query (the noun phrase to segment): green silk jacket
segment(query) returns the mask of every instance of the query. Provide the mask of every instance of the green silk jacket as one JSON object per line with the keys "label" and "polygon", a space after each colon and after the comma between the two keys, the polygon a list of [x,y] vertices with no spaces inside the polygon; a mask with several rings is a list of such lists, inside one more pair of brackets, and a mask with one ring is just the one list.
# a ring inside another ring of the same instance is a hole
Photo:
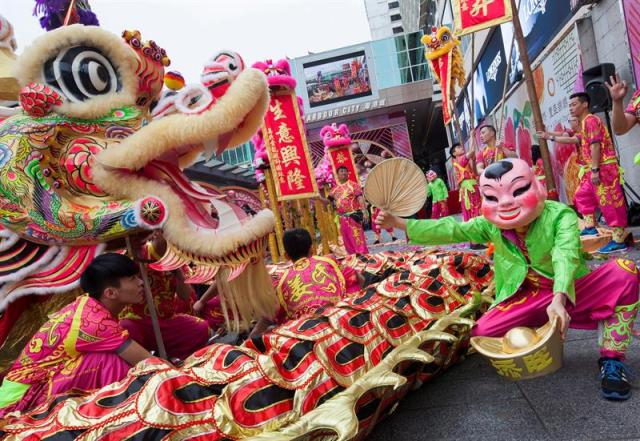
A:
{"label": "green silk jacket", "polygon": [[526,277],[529,267],[546,278],[553,279],[553,293],[566,293],[571,301],[575,304],[575,294],[574,281],[589,272],[582,255],[577,216],[573,210],[564,204],[553,201],[546,201],[541,215],[530,225],[525,241],[530,261],[529,265],[521,250],[510,240],[502,235],[502,230],[490,222],[482,216],[474,218],[467,222],[458,222],[452,216],[436,220],[407,220],[407,233],[410,241],[417,244],[436,245],[465,242],[486,243],[491,241],[494,245],[494,273],[496,288],[496,296],[495,305],[515,294]]}
{"label": "green silk jacket", "polygon": [[432,196],[433,203],[448,199],[448,190],[444,181],[440,178],[436,178],[434,181],[427,184],[427,196]]}

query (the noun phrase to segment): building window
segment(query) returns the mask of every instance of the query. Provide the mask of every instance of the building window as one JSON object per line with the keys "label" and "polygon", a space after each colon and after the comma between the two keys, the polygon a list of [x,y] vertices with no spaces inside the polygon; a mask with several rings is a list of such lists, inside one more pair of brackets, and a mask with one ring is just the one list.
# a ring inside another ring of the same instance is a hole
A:
{"label": "building window", "polygon": [[397,1],[392,1],[394,2],[389,2],[388,5],[389,9],[399,8],[399,2]]}
{"label": "building window", "polygon": [[400,27],[396,27],[392,28],[393,33],[396,34],[403,33],[404,31],[402,26],[398,26]]}
{"label": "building window", "polygon": [[391,22],[398,21],[402,20],[401,19],[401,15],[399,14],[394,14],[390,16],[390,18]]}

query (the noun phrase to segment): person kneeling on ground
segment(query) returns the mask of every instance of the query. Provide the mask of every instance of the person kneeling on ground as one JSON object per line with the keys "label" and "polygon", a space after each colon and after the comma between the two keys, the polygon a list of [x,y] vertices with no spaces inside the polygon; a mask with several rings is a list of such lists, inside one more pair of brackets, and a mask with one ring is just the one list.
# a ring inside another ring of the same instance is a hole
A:
{"label": "person kneeling on ground", "polygon": [[11,368],[0,387],[0,418],[12,411],[26,411],[40,405],[52,396],[71,390],[78,391],[88,391],[108,385],[125,377],[130,367],[152,355],[129,337],[128,332],[119,326],[117,316],[126,305],[143,302],[143,288],[137,265],[127,257],[113,252],[95,257],[81,276],[81,288],[87,293],[53,314],[29,341]]}
{"label": "person kneeling on ground", "polygon": [[[277,324],[309,314],[324,306],[336,303],[343,298],[346,293],[352,291],[350,287],[359,286],[361,276],[355,272],[345,274],[333,259],[323,256],[312,256],[312,241],[311,236],[307,230],[300,228],[286,230],[283,237],[284,246],[287,258],[291,260],[292,266],[285,271],[281,277],[276,289],[280,308],[275,320]],[[274,322],[264,318],[258,322],[251,334],[251,338],[261,334]]]}
{"label": "person kneeling on ground", "polygon": [[590,273],[582,257],[577,215],[570,207],[558,202],[546,200],[546,191],[527,163],[519,159],[506,159],[493,164],[485,169],[480,179],[480,188],[483,196],[482,215],[462,224],[451,217],[438,220],[406,220],[384,213],[377,220],[382,227],[392,226],[406,230],[411,241],[418,244],[437,245],[461,242],[494,243],[496,298],[490,310],[479,319],[472,331],[473,336],[501,337],[512,328],[519,326],[540,327],[549,319],[559,319],[564,337],[569,326],[579,329],[597,329],[600,323],[603,329],[599,360],[602,393],[605,398],[613,400],[625,400],[631,396],[630,371],[624,363],[625,353],[632,339],[632,328],[638,308],[639,281],[637,268],[631,260],[613,259]]}

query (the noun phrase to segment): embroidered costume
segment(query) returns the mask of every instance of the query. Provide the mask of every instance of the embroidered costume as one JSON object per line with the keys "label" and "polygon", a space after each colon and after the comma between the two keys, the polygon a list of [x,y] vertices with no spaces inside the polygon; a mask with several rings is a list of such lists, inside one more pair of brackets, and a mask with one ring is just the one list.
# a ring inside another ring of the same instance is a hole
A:
{"label": "embroidered costume", "polygon": [[[578,152],[578,163],[581,168],[579,174],[580,183],[574,197],[575,206],[586,222],[586,228],[595,228],[596,224],[595,211],[599,206],[609,227],[613,227],[613,240],[618,243],[624,242],[624,230],[627,225],[627,216],[618,163],[610,136],[605,126],[597,116],[590,114],[582,121],[582,130],[578,137],[580,142]],[[600,182],[596,187],[591,180],[592,174],[591,170],[592,162],[591,147],[592,143],[600,143],[600,152],[599,174]]]}
{"label": "embroidered costume", "polygon": [[363,254],[368,252],[365,234],[362,224],[363,219],[362,214],[363,207],[359,199],[362,194],[362,190],[357,184],[352,181],[348,181],[342,184],[338,184],[332,189],[330,194],[333,198],[335,202],[336,211],[339,217],[340,229],[343,239],[345,247],[348,253],[359,253]]}
{"label": "embroidered costume", "polygon": [[447,201],[448,203],[448,190],[444,182],[441,178],[437,177],[427,184],[427,195],[432,197],[432,212],[431,219],[438,219],[449,215]]}
{"label": "embroidered costume", "polygon": [[453,159],[453,164],[456,180],[459,187],[459,199],[461,204],[463,220],[467,221],[480,215],[480,209],[481,199],[477,183],[470,160],[464,155]]}
{"label": "embroidered costume", "polygon": [[277,293],[282,311],[278,315],[278,322],[298,318],[323,306],[336,303],[346,294],[346,280],[341,270],[333,259],[322,256],[314,256],[309,258],[302,258],[296,261],[282,276],[277,287]]}
{"label": "embroidered costume", "polygon": [[547,192],[524,161],[511,159],[498,162],[485,170],[481,178],[484,199],[482,207],[483,216],[461,224],[452,218],[424,221],[410,220],[406,223],[409,240],[419,244],[434,245],[462,242],[493,243],[496,298],[489,312],[481,317],[472,331],[473,336],[502,336],[510,329],[518,326],[539,327],[548,320],[547,308],[559,293],[567,297],[565,308],[571,319],[569,326],[580,329],[596,329],[600,323],[603,328],[603,338],[600,347],[603,382],[602,389],[606,399],[627,399],[631,394],[623,360],[632,335],[632,326],[637,312],[639,283],[638,271],[632,261],[621,259],[613,260],[590,273],[582,258],[577,215],[566,205],[552,201],[544,201]]}
{"label": "embroidered costume", "polygon": [[128,332],[122,328],[108,310],[98,301],[86,295],[79,297],[73,302],[52,315],[30,340],[10,369],[0,388],[0,416],[13,411],[22,411],[35,407],[54,395],[71,390],[87,391],[111,384],[125,377],[130,367],[128,363],[118,355],[130,342]]}

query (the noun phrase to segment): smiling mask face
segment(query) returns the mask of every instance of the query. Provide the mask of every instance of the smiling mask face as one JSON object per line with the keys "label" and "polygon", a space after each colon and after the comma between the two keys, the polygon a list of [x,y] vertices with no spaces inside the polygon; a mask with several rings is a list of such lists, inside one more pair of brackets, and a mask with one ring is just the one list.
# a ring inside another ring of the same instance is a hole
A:
{"label": "smiling mask face", "polygon": [[536,179],[532,170],[525,161],[518,159],[506,159],[493,164],[485,169],[480,179],[480,187],[483,198],[481,210],[484,217],[501,229],[514,229],[524,227],[534,221],[542,212],[547,195],[546,188]]}

